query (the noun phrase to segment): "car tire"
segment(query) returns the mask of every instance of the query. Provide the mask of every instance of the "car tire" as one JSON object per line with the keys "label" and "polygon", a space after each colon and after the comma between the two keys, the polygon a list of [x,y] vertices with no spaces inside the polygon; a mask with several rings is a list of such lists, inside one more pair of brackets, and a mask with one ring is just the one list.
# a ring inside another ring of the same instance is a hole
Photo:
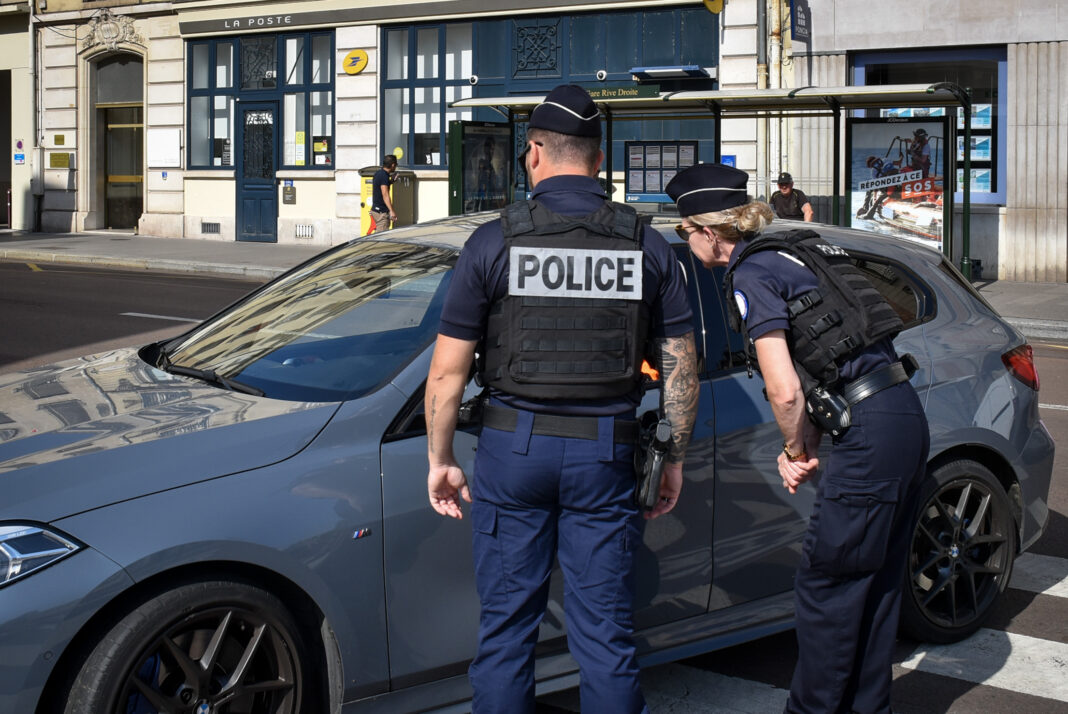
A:
{"label": "car tire", "polygon": [[979,463],[969,460],[956,460],[937,467],[925,481],[913,521],[901,609],[901,632],[916,640],[937,643],[952,643],[968,637],[982,626],[1009,581],[1017,546],[1017,528],[1008,496],[992,472]]}
{"label": "car tire", "polygon": [[307,660],[297,624],[279,599],[256,585],[238,581],[216,580],[180,585],[148,599],[120,619],[95,645],[75,678],[66,703],[65,714],[111,714],[117,712],[251,712],[266,714],[293,714],[303,711],[302,700],[307,704],[304,681]]}

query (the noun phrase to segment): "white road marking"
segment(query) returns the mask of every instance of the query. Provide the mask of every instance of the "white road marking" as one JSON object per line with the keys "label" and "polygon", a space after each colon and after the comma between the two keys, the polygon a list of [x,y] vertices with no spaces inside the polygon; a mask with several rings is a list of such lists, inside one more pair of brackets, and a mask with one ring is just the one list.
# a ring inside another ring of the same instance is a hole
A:
{"label": "white road marking", "polygon": [[1049,404],[1039,403],[1039,408],[1068,411],[1068,405]]}
{"label": "white road marking", "polygon": [[971,637],[956,644],[920,646],[900,665],[905,668],[954,678],[1048,699],[1068,701],[1068,645],[1057,642],[1017,634],[982,628]]}
{"label": "white road marking", "polygon": [[1068,559],[1029,553],[1024,553],[1016,559],[1009,587],[1068,599]]}
{"label": "white road marking", "polygon": [[194,323],[198,323],[202,321],[201,319],[188,318],[150,314],[134,312],[126,312],[119,315],[124,316],[128,316],[146,318],[152,319],[173,321]]}

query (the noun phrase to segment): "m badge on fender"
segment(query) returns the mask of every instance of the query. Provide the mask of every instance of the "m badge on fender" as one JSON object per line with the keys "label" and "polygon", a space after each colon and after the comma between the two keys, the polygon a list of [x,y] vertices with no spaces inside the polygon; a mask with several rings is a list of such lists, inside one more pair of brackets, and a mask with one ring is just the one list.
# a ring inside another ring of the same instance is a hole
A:
{"label": "m badge on fender", "polygon": [[514,247],[510,247],[509,295],[548,297],[588,298],[638,300],[642,298],[642,250],[627,251],[532,247]]}

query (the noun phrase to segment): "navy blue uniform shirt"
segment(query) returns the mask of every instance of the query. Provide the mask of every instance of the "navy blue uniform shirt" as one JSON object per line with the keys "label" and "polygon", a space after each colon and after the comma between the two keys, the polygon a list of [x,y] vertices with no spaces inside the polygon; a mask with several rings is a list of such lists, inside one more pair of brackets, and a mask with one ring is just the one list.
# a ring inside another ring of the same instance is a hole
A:
{"label": "navy blue uniform shirt", "polygon": [[[787,303],[818,286],[818,277],[797,258],[783,251],[765,250],[751,254],[734,272],[734,298],[747,328],[750,338],[754,340],[777,329],[785,330],[791,346]],[[890,338],[885,338],[838,366],[842,378],[846,383],[898,359]],[[732,253],[728,268],[734,264],[749,242],[741,240]]]}
{"label": "navy blue uniform shirt", "polygon": [[[465,340],[481,340],[486,333],[488,316],[491,305],[506,296],[508,289],[508,256],[499,218],[476,229],[466,243],[458,259],[443,309],[439,331],[442,335]],[[650,308],[650,337],[679,337],[693,330],[691,309],[687,297],[682,270],[671,248],[659,233],[647,227],[643,237],[643,300]],[[607,198],[598,181],[587,176],[563,175],[541,180],[533,191],[532,198],[551,211],[568,216],[585,216],[597,210]],[[570,415],[597,415],[626,414],[634,410],[642,397],[638,390],[622,398],[596,400],[535,402],[493,390],[490,395],[500,402],[516,408]]]}

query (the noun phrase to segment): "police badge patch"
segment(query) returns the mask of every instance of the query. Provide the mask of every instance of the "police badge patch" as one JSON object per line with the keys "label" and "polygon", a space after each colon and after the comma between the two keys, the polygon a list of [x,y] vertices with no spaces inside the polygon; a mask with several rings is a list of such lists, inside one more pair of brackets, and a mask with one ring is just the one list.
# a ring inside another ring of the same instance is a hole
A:
{"label": "police badge patch", "polygon": [[741,317],[743,321],[747,318],[748,310],[748,302],[746,297],[743,292],[739,290],[734,290],[734,297]]}

